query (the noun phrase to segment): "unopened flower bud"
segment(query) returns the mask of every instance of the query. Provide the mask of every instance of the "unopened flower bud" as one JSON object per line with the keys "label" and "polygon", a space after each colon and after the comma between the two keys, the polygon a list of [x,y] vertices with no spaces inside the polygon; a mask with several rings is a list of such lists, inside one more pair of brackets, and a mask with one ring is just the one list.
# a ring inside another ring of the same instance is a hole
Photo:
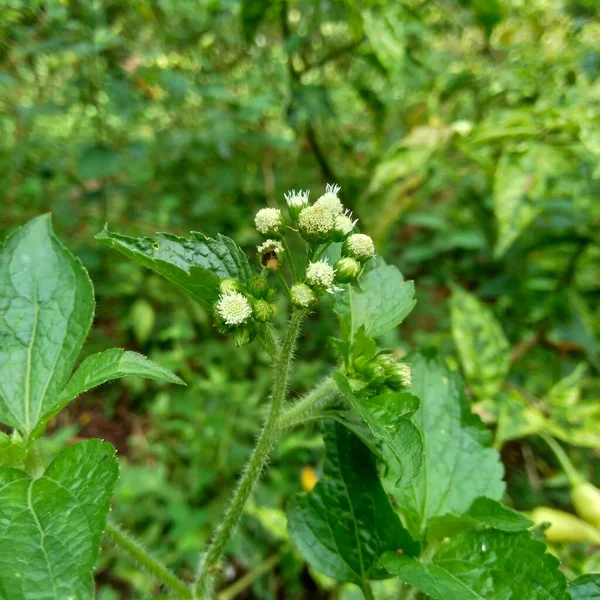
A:
{"label": "unopened flower bud", "polygon": [[309,205],[309,190],[301,191],[291,190],[284,195],[290,215],[295,222],[297,220],[300,212]]}
{"label": "unopened flower bud", "polygon": [[365,262],[374,256],[375,252],[375,249],[373,241],[371,237],[365,234],[351,234],[344,243],[342,250],[342,256],[349,256],[361,262]]}
{"label": "unopened flower bud", "polygon": [[243,294],[233,291],[221,295],[215,305],[215,317],[222,323],[231,327],[237,327],[248,322],[252,315],[252,309],[248,300]]}
{"label": "unopened flower bud", "polygon": [[320,292],[334,293],[340,289],[335,286],[335,269],[325,259],[314,262],[310,262],[306,271],[306,280],[311,288]]}
{"label": "unopened flower bud", "polygon": [[251,323],[250,325],[242,327],[237,328],[234,332],[234,340],[237,347],[241,347],[248,344],[253,341],[256,335],[256,329]]}
{"label": "unopened flower bud", "polygon": [[329,209],[314,205],[305,208],[299,213],[298,222],[300,232],[303,238],[310,243],[321,243],[329,240],[333,232],[335,224],[335,216]]}
{"label": "unopened flower bud", "polygon": [[402,388],[410,388],[412,383],[412,371],[410,366],[406,363],[398,362],[393,366],[394,376],[395,380],[399,383]]}
{"label": "unopened flower bud", "polygon": [[356,280],[361,271],[361,264],[356,259],[349,257],[343,257],[335,264],[336,280],[341,283],[348,283]]}
{"label": "unopened flower bud", "polygon": [[318,198],[314,205],[325,208],[332,212],[335,215],[340,215],[344,212],[344,208],[340,200],[337,195],[341,188],[335,184],[327,184],[326,189],[326,193]]}
{"label": "unopened flower bud", "polygon": [[302,283],[298,283],[291,286],[290,295],[291,301],[293,305],[299,308],[309,308],[314,305],[317,300],[317,298],[313,290],[307,285]]}
{"label": "unopened flower bud", "polygon": [[345,240],[355,227],[357,220],[352,220],[352,213],[348,210],[340,215],[336,215],[335,219],[333,237],[334,241],[341,242]]}
{"label": "unopened flower bud", "polygon": [[260,299],[253,302],[252,304],[254,317],[256,321],[264,323],[269,321],[272,319],[274,312],[274,308],[268,301]]}
{"label": "unopened flower bud", "polygon": [[221,280],[219,287],[220,294],[228,294],[234,292],[242,292],[242,285],[238,280],[231,278]]}
{"label": "unopened flower bud", "polygon": [[276,270],[279,268],[284,257],[284,247],[280,241],[272,239],[268,239],[257,247],[259,260],[262,267],[269,270]]}
{"label": "unopened flower bud", "polygon": [[284,224],[283,218],[280,210],[276,208],[264,208],[259,210],[255,217],[255,225],[258,232],[265,236],[280,237]]}
{"label": "unopened flower bud", "polygon": [[249,293],[255,298],[260,299],[266,299],[269,295],[271,288],[265,276],[255,274],[251,277],[249,282],[248,289]]}

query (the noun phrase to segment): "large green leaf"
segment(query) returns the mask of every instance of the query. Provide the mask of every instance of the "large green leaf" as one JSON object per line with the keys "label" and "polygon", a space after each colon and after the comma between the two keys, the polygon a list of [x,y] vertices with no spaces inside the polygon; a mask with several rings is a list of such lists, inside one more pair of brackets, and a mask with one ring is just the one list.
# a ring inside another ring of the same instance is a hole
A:
{"label": "large green leaf", "polygon": [[[475,499],[481,496],[501,500],[505,487],[503,481],[503,467],[497,451],[488,447],[490,436],[478,417],[472,414],[459,377],[449,371],[440,359],[426,352],[413,354],[410,361],[413,372],[411,391],[420,398],[421,404],[413,419],[423,435],[424,449],[423,467],[413,482],[408,486],[400,488],[390,485],[388,489],[395,497],[414,535],[423,535],[430,519],[447,514],[459,516],[467,511]],[[395,475],[391,472],[389,479],[392,483]]]}
{"label": "large green leaf", "polygon": [[502,154],[497,165],[494,183],[494,210],[498,225],[498,237],[495,249],[496,256],[501,256],[514,242],[539,214],[548,198],[549,178],[564,169],[564,155],[557,149],[547,145],[534,143],[523,153],[507,151]]}
{"label": "large green leaf", "polygon": [[90,356],[84,360],[69,381],[57,400],[55,408],[43,418],[42,423],[46,421],[79,395],[108,381],[123,377],[135,375],[145,378],[176,384],[186,385],[181,379],[169,370],[155,363],[144,356],[135,352],[118,349],[111,349]]}
{"label": "large green leaf", "polygon": [[113,491],[118,475],[118,467],[113,447],[97,439],[70,446],[53,460],[41,477],[33,478],[21,470],[0,467],[0,600],[91,600],[94,595],[93,573]]}
{"label": "large green leaf", "polygon": [[559,560],[547,553],[544,544],[534,539],[529,532],[512,533],[493,530],[481,532],[469,532],[458,535],[440,544],[432,557],[420,561],[392,553],[385,554],[381,562],[382,566],[405,582],[417,588],[435,600],[568,600],[566,579],[559,569]]}
{"label": "large green leaf", "polygon": [[247,257],[231,238],[219,234],[215,239],[193,231],[187,239],[170,234],[160,233],[154,238],[135,238],[112,233],[106,228],[96,238],[107,245],[118,250],[136,262],[162,275],[187,293],[205,308],[210,309],[218,297],[220,280],[233,277],[246,286],[251,275]]}
{"label": "large green leaf", "polygon": [[510,367],[511,348],[500,324],[496,319],[491,309],[478,300],[474,295],[470,294],[458,286],[452,286],[453,294],[450,303],[453,335],[467,379],[477,397],[481,399],[493,399],[501,388]]}
{"label": "large green leaf", "polygon": [[342,425],[337,423],[324,425],[326,452],[323,477],[310,494],[299,494],[293,497],[287,508],[288,524],[290,536],[308,563],[317,570],[337,580],[351,582],[363,587],[369,579],[378,579],[386,576],[376,565],[378,558],[387,550],[400,550],[409,555],[414,555],[418,550],[418,544],[414,542],[394,512],[378,478],[374,457],[366,446],[352,433]]}
{"label": "large green leaf", "polygon": [[571,600],[600,600],[600,574],[585,574],[571,582],[568,588]]}
{"label": "large green leaf", "polygon": [[394,266],[385,264],[384,259],[378,259],[374,267],[363,275],[360,280],[360,289],[351,285],[342,293],[336,294],[335,309],[338,314],[347,324],[351,339],[359,328],[364,325],[366,334],[372,337],[380,336],[400,324],[411,311],[416,302],[414,298],[414,282],[405,280],[399,270]]}
{"label": "large green leaf", "polygon": [[49,214],[34,219],[15,232],[0,251],[0,422],[11,426],[28,435],[54,406],[67,381],[92,322],[94,307],[92,284],[83,266],[60,242],[53,233]]}
{"label": "large green leaf", "polygon": [[349,382],[338,372],[334,377],[342,394],[346,397],[352,407],[368,425],[373,435],[384,443],[389,452],[397,462],[394,472],[397,486],[405,486],[413,480],[421,469],[423,457],[423,443],[420,432],[411,419],[419,407],[419,398],[407,392],[388,393],[366,398],[356,397],[352,391]]}

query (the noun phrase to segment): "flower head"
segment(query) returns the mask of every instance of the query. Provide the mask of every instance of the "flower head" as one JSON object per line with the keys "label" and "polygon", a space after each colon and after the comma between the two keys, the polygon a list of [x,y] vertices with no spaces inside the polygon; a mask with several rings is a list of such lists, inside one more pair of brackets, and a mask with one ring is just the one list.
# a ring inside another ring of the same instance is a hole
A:
{"label": "flower head", "polygon": [[284,224],[280,209],[275,208],[264,208],[259,210],[255,217],[255,224],[257,231],[263,235],[274,235],[279,234]]}
{"label": "flower head", "polygon": [[310,308],[317,300],[316,296],[312,289],[307,285],[302,283],[296,283],[291,287],[290,294],[291,300],[293,305],[300,308]]}
{"label": "flower head", "polygon": [[406,363],[399,362],[394,365],[395,374],[397,379],[403,388],[411,388],[412,378],[412,371],[410,366]]}
{"label": "flower head", "polygon": [[252,317],[252,309],[248,300],[243,294],[235,291],[221,294],[215,305],[215,312],[217,317],[226,325],[235,327],[246,323]]}
{"label": "flower head", "polygon": [[303,208],[309,205],[309,198],[310,190],[301,191],[291,190],[283,195],[289,208]]}
{"label": "flower head", "polygon": [[343,254],[351,257],[361,262],[365,262],[374,256],[375,253],[375,249],[373,241],[371,237],[365,234],[351,234],[344,244],[343,250]]}
{"label": "flower head", "polygon": [[298,218],[298,223],[301,235],[309,242],[322,242],[327,240],[332,234],[335,224],[335,216],[330,210],[322,206],[317,206],[316,204],[302,209]]}
{"label": "flower head", "polygon": [[340,215],[344,212],[344,208],[337,194],[341,190],[340,186],[333,184],[326,184],[326,193],[318,198],[314,205],[316,206],[320,206],[329,210],[335,215]]}
{"label": "flower head", "polygon": [[335,286],[335,269],[325,259],[314,262],[310,262],[306,271],[306,278],[309,286],[319,291],[324,291],[332,294],[340,289]]}
{"label": "flower head", "polygon": [[348,209],[342,214],[335,216],[334,231],[334,237],[335,241],[341,241],[345,240],[347,236],[351,233],[355,226],[358,220],[352,220],[352,214]]}
{"label": "flower head", "polygon": [[335,266],[336,280],[341,283],[348,283],[357,279],[361,270],[361,264],[355,259],[351,257],[341,257]]}
{"label": "flower head", "polygon": [[263,268],[271,270],[276,270],[279,268],[284,252],[284,247],[280,241],[272,239],[268,239],[257,247],[260,264]]}

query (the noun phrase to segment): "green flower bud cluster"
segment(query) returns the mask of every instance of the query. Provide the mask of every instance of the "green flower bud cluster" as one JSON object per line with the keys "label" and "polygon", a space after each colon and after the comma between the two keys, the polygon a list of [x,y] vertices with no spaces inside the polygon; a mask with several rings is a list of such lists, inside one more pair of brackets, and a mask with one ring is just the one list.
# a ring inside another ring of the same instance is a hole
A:
{"label": "green flower bud cluster", "polygon": [[378,353],[375,357],[363,356],[359,357],[353,361],[352,367],[356,374],[373,388],[378,388],[384,385],[396,390],[402,390],[410,388],[412,383],[412,373],[410,365],[397,359],[394,355],[388,352]]}
{"label": "green flower bud cluster", "polygon": [[271,303],[274,299],[275,290],[269,286],[265,277],[255,275],[251,278],[247,291],[237,279],[225,279],[221,281],[219,289],[220,295],[214,306],[215,323],[219,331],[223,333],[233,333],[236,345],[241,346],[250,342],[256,337],[258,324],[268,323],[274,315],[274,309]]}

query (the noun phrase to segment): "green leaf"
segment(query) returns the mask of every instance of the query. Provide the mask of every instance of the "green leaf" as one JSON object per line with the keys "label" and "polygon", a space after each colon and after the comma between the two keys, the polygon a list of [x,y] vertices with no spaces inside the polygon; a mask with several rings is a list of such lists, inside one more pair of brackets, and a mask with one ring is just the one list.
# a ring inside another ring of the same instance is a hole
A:
{"label": "green leaf", "polygon": [[494,184],[494,210],[498,225],[498,237],[495,249],[496,256],[502,256],[521,234],[528,227],[541,211],[548,196],[549,178],[562,170],[565,159],[560,151],[550,146],[542,144],[533,144],[523,153],[505,151],[501,156],[497,166]]}
{"label": "green leaf", "polygon": [[373,337],[378,337],[400,324],[413,308],[416,302],[414,298],[414,283],[405,281],[399,270],[394,266],[385,264],[384,259],[378,259],[374,267],[362,276],[360,282],[360,289],[350,286],[342,293],[336,295],[335,304],[336,313],[348,324],[349,335],[351,340],[360,327],[364,325],[366,334]]}
{"label": "green leaf", "polygon": [[469,532],[458,535],[439,545],[433,557],[421,561],[391,553],[384,555],[381,562],[382,566],[405,582],[415,587],[435,600],[507,600],[511,599],[536,600],[567,600],[566,581],[559,569],[559,560],[547,553],[544,544],[532,538],[529,532],[514,533],[489,530],[481,532]]}
{"label": "green leaf", "polygon": [[600,600],[600,574],[595,573],[583,575],[571,582],[568,588],[571,600]]}
{"label": "green leaf", "polygon": [[[413,419],[423,435],[424,451],[423,467],[413,482],[408,486],[398,489],[391,485],[387,489],[396,499],[405,516],[411,532],[415,535],[424,535],[429,519],[447,514],[459,516],[467,511],[475,499],[482,496],[499,501],[504,493],[503,468],[498,452],[489,447],[490,436],[478,417],[472,414],[459,377],[449,371],[442,361],[425,352],[412,355],[409,360],[413,373],[411,391],[420,398],[421,404]],[[387,479],[393,482],[394,472]]]}
{"label": "green leaf", "polygon": [[294,495],[287,508],[288,525],[290,536],[307,562],[315,569],[333,578],[363,586],[370,579],[384,578],[385,574],[376,565],[378,559],[385,551],[402,549],[405,554],[412,555],[418,552],[418,544],[414,542],[394,512],[378,478],[374,457],[363,443],[352,433],[342,425],[336,423],[323,426],[326,451],[324,467],[324,478],[319,481],[311,493]]}
{"label": "green leaf", "polygon": [[112,233],[106,228],[95,237],[101,242],[119,251],[136,262],[162,275],[188,294],[209,311],[218,297],[220,280],[231,278],[239,280],[243,285],[247,285],[251,274],[247,258],[240,248],[229,238],[220,234],[214,239],[193,231],[188,238],[178,237],[172,234],[160,233],[154,238],[135,238]]}
{"label": "green leaf", "polygon": [[476,499],[468,510],[460,517],[449,515],[431,518],[428,528],[428,540],[437,540],[460,533],[470,529],[480,530],[490,528],[510,532],[523,531],[532,526],[533,522],[528,517],[503,505],[499,502],[486,497],[481,497]]}
{"label": "green leaf", "polygon": [[337,373],[333,376],[342,394],[347,398],[352,407],[367,424],[373,435],[384,443],[386,447],[397,462],[394,472],[397,486],[404,486],[411,482],[417,475],[421,468],[423,457],[423,443],[420,432],[411,419],[419,407],[419,398],[407,392],[388,393],[367,398],[356,398],[346,378],[341,373]]}
{"label": "green leaf", "polygon": [[43,476],[36,479],[17,469],[0,468],[0,598],[14,600],[64,600],[70,598],[81,600],[92,599],[94,595],[93,573],[113,491],[118,475],[118,467],[113,446],[98,440],[90,440],[67,448],[50,463]]}
{"label": "green leaf", "polygon": [[60,242],[53,233],[49,214],[34,219],[15,232],[0,250],[0,422],[20,430],[26,437],[55,405],[56,400],[64,388],[92,322],[94,307],[93,288],[85,268]]}
{"label": "green leaf", "polygon": [[14,466],[18,466],[22,463],[26,456],[27,450],[21,437],[15,429],[11,437],[5,433],[0,432],[0,466],[6,466],[10,467]]}
{"label": "green leaf", "polygon": [[474,296],[454,284],[452,288],[453,294],[450,302],[453,337],[459,353],[462,365],[468,381],[477,397],[482,400],[493,399],[500,390],[510,367],[511,347],[499,323],[491,310]]}
{"label": "green leaf", "polygon": [[45,423],[75,398],[81,394],[110,380],[133,375],[174,384],[185,385],[182,380],[168,369],[161,366],[138,353],[121,349],[110,349],[90,356],[83,361],[71,378],[58,399],[53,410],[42,419],[41,424]]}

